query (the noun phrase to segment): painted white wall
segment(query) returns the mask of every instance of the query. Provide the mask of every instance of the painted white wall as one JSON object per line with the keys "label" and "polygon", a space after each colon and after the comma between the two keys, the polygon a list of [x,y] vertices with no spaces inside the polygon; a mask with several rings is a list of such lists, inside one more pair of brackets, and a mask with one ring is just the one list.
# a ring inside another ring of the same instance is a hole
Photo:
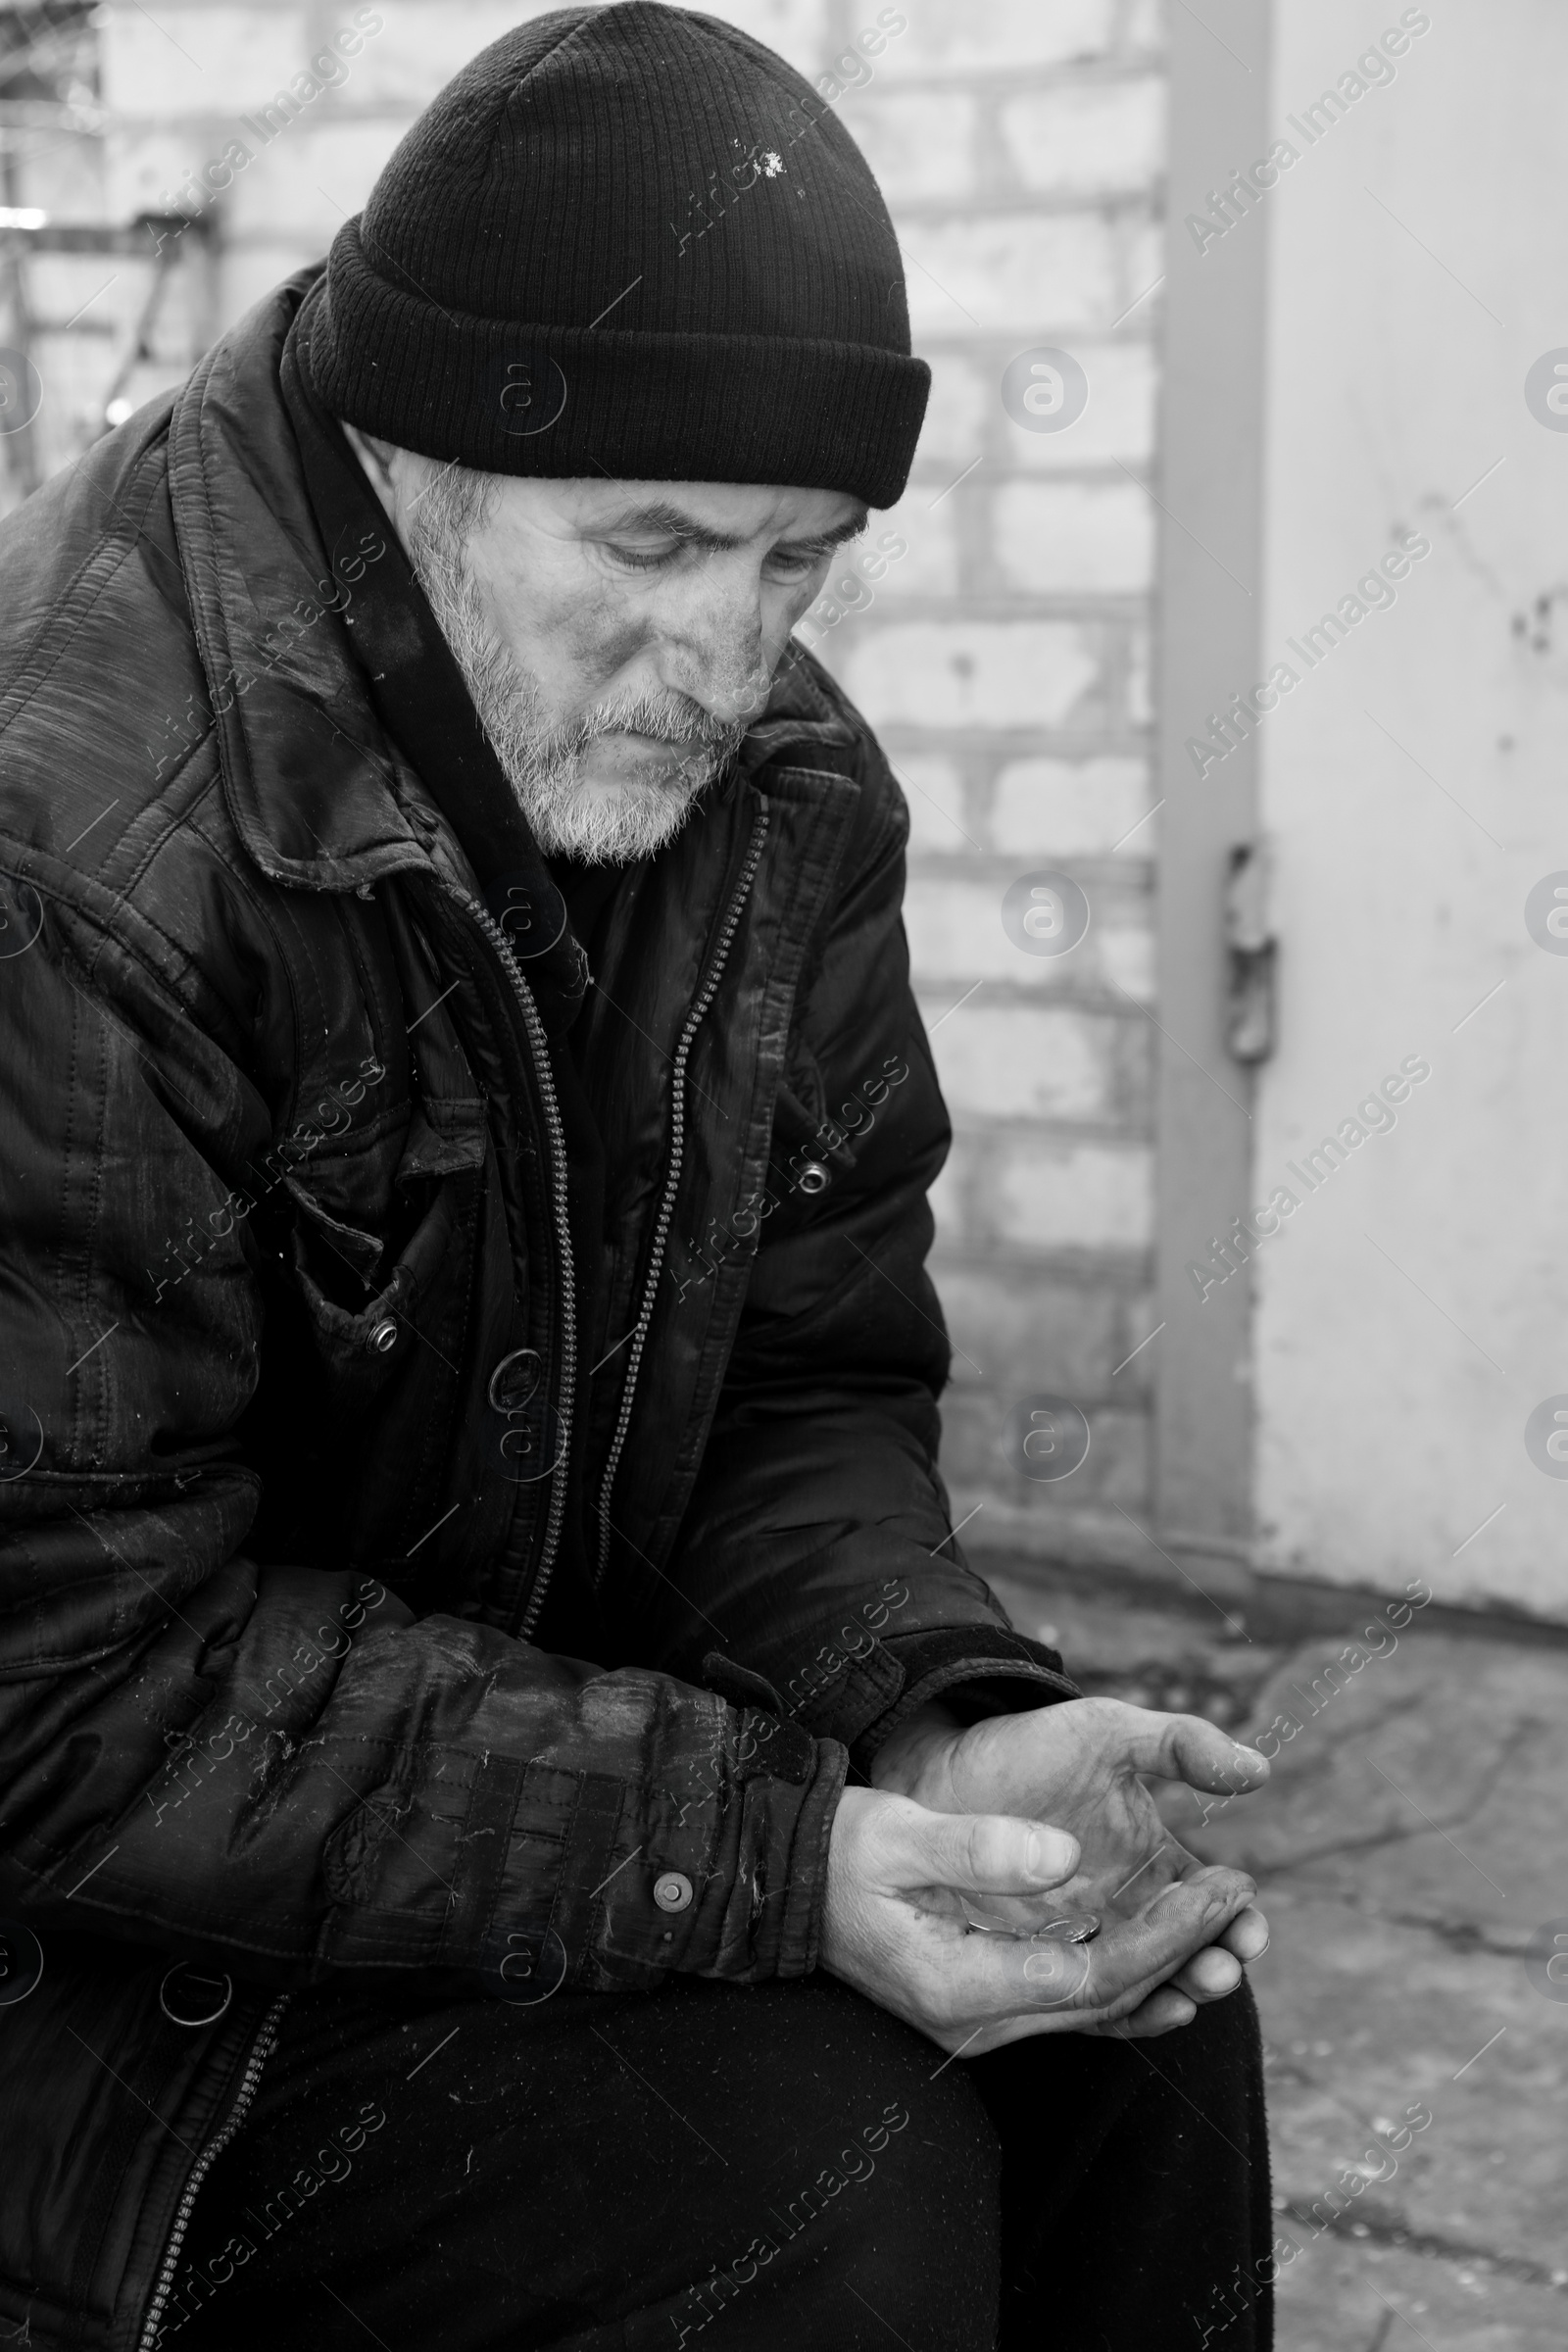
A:
{"label": "painted white wall", "polygon": [[1419,1573],[1446,1599],[1510,1604],[1568,1619],[1568,1480],[1544,1476],[1526,1454],[1526,1418],[1568,1383],[1568,956],[1545,953],[1526,933],[1524,902],[1537,880],[1568,865],[1568,431],[1547,430],[1525,406],[1530,366],[1568,339],[1568,212],[1559,175],[1568,18],[1559,0],[1436,0],[1390,84],[1371,89],[1311,148],[1284,122],[1337,79],[1402,11],[1350,0],[1276,0],[1273,118],[1302,153],[1260,211],[1229,233],[1271,237],[1265,574],[1259,619],[1266,665],[1317,618],[1406,531],[1425,533],[1433,552],[1266,719],[1261,730],[1261,820],[1276,849],[1281,983],[1279,1053],[1262,1074],[1254,1120],[1256,1201],[1285,1182],[1284,1163],[1320,1141],[1406,1055],[1427,1059],[1432,1074],[1256,1254],[1257,1499],[1265,1567],[1388,1587]]}

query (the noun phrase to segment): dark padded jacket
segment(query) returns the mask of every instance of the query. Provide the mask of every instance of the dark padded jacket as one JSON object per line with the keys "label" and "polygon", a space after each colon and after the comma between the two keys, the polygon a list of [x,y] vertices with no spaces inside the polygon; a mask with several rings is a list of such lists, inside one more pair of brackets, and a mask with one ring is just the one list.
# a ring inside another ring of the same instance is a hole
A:
{"label": "dark padded jacket", "polygon": [[[589,999],[585,1081],[607,1155],[601,1284],[608,1353],[587,1361],[561,1128],[562,964],[524,957],[493,912],[432,791],[379,727],[343,617],[377,545],[321,546],[278,387],[279,350],[304,280],[261,305],[193,374],[35,495],[0,531],[0,2328],[40,2345],[148,2346],[200,2179],[244,2113],[289,1992],[333,1978],[545,1998],[556,1985],[652,1989],[677,1969],[746,1982],[812,1967],[827,1834],[845,1771],[927,1695],[990,1679],[987,1705],[1070,1696],[1054,1656],[1018,1638],[956,1551],[934,1463],[947,1343],[923,1263],[948,1127],[908,985],[900,918],[905,807],[874,741],[823,671],[796,659],[705,813],[618,894]],[[533,1644],[575,1493],[584,1495],[598,1664]]]}

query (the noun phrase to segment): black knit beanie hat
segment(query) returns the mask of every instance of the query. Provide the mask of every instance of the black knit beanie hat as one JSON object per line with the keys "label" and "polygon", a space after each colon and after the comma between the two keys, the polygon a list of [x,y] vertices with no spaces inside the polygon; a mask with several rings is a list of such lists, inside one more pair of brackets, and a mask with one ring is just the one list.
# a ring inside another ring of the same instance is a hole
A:
{"label": "black knit beanie hat", "polygon": [[428,456],[502,474],[753,482],[839,489],[885,508],[903,493],[924,411],[930,370],[911,355],[902,264],[890,219],[865,161],[824,99],[763,44],[708,16],[647,0],[561,8],[503,35],[449,82],[395,149],[361,214],[337,233],[312,317],[311,372],[324,403],[359,429]]}

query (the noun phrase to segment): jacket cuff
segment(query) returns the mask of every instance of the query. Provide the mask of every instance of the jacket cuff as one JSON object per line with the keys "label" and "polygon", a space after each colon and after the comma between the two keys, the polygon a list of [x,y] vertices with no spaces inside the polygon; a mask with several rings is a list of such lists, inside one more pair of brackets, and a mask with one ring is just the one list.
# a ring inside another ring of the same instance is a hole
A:
{"label": "jacket cuff", "polygon": [[999,1714],[1020,1712],[1083,1695],[1064,1671],[1059,1652],[1003,1627],[973,1626],[897,1636],[883,1644],[903,1673],[903,1685],[896,1699],[852,1740],[849,1752],[856,1775],[865,1777],[879,1748],[902,1723],[934,1698],[941,1697],[968,1724]]}
{"label": "jacket cuff", "polygon": [[[711,1652],[707,1660],[709,1688],[721,1690],[733,1703],[770,1704],[818,1737],[836,1740],[849,1748],[855,1770],[918,1704],[958,1685],[975,1685],[975,1715],[1017,1710],[1083,1695],[1063,1671],[1059,1654],[995,1619],[890,1636],[862,1630],[858,1648],[826,1642],[789,1682],[784,1698],[761,1678]],[[799,1646],[809,1654],[812,1639],[808,1634]]]}
{"label": "jacket cuff", "polygon": [[672,1971],[743,1984],[807,1974],[815,1964],[831,1825],[848,1771],[847,1748],[763,1710],[718,1706],[713,1748],[683,1786],[645,1789],[636,1810],[624,1805],[604,1842],[573,1836],[553,1922],[564,1952],[582,1955],[571,1982],[585,1988],[652,1988]]}

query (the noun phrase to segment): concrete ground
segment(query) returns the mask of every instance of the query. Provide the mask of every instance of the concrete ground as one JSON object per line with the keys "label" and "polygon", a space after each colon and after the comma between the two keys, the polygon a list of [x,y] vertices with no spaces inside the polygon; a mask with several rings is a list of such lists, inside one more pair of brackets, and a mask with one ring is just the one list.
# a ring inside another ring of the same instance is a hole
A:
{"label": "concrete ground", "polygon": [[1392,2352],[1423,2342],[1441,2352],[1565,2352],[1568,2321],[1568,1644],[1421,1611],[1400,1631],[1349,1597],[1267,1594],[1222,1604],[1083,1579],[1064,1588],[1004,1575],[984,1568],[1023,1630],[1056,1642],[1083,1687],[1162,1707],[1200,1711],[1250,1738],[1275,1723],[1279,1753],[1268,1788],[1207,1814],[1183,1790],[1163,1808],[1172,1831],[1203,1857],[1243,1865],[1256,1877],[1274,1939],[1252,1976],[1262,2017],[1273,2127],[1274,2198],[1281,2248],[1279,2352]]}

